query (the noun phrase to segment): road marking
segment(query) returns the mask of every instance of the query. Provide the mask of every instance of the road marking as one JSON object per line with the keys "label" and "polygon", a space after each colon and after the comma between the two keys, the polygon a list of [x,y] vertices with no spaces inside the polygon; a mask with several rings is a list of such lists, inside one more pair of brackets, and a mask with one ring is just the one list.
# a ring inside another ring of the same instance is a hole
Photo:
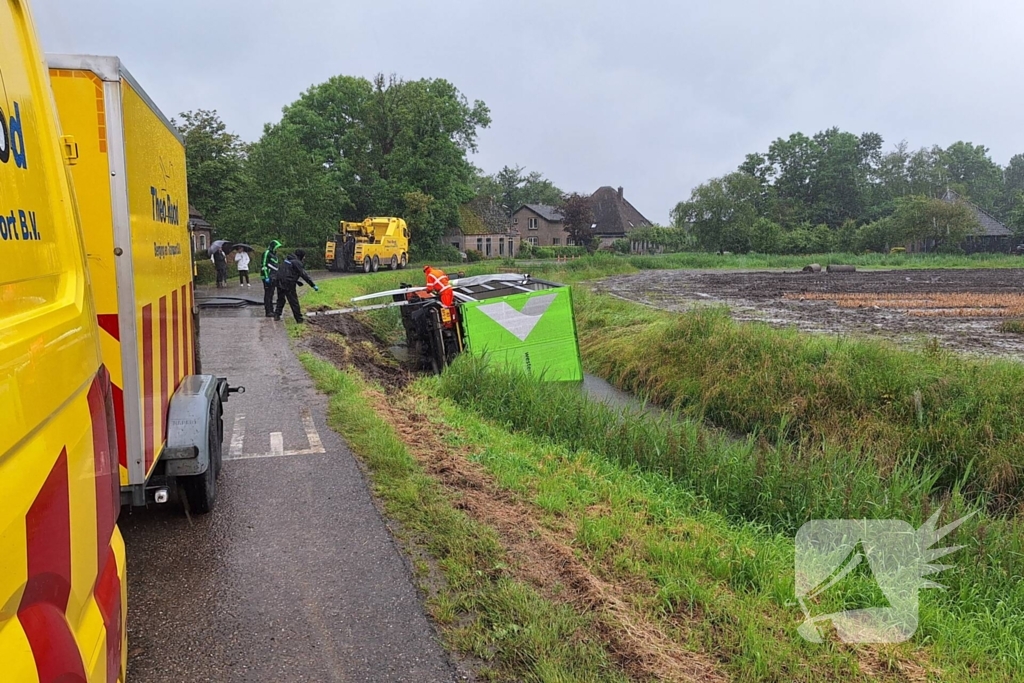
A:
{"label": "road marking", "polygon": [[228,460],[242,456],[243,452],[245,429],[245,413],[239,411],[235,416]]}
{"label": "road marking", "polygon": [[242,412],[236,415],[230,450],[225,460],[237,460],[325,454],[326,450],[319,435],[309,409],[304,407],[301,412],[301,421],[309,444],[308,448],[284,450],[284,440],[282,432],[271,432],[270,437],[270,452],[249,454],[242,454],[245,432],[245,416]]}

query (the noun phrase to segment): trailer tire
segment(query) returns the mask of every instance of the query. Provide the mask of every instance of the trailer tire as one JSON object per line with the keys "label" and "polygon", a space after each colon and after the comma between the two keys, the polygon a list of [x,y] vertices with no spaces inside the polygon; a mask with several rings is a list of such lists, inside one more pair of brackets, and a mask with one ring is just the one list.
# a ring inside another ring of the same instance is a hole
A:
{"label": "trailer tire", "polygon": [[371,271],[372,263],[370,258],[367,257],[363,259],[362,268],[364,273],[370,273]]}
{"label": "trailer tire", "polygon": [[405,269],[408,264],[408,259],[406,253],[402,253],[399,264],[399,269]]}
{"label": "trailer tire", "polygon": [[394,255],[391,256],[389,267],[390,270],[394,271],[398,269],[398,258]]}
{"label": "trailer tire", "polygon": [[375,255],[372,260],[372,272],[376,273],[379,271],[380,263],[379,258]]}
{"label": "trailer tire", "polygon": [[187,500],[189,511],[198,514],[206,514],[212,511],[216,502],[217,490],[216,482],[222,462],[221,454],[222,434],[222,409],[218,397],[211,401],[207,436],[210,455],[210,461],[205,472],[196,476],[182,477],[180,481]]}

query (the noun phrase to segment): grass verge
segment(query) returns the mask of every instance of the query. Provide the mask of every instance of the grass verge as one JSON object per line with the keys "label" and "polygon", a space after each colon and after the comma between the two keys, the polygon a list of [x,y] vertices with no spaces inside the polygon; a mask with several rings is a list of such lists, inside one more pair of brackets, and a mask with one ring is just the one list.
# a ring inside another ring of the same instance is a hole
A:
{"label": "grass verge", "polygon": [[486,662],[479,674],[486,680],[566,681],[626,681],[599,642],[589,637],[593,620],[541,596],[535,589],[509,576],[509,560],[495,532],[458,509],[437,482],[424,474],[394,431],[372,408],[371,389],[359,378],[307,353],[299,357],[319,389],[330,397],[329,424],[343,436],[368,467],[375,491],[389,516],[398,521],[411,539],[435,558],[444,581],[428,601],[428,609],[440,625],[448,647]]}
{"label": "grass verge", "polygon": [[[767,620],[779,629],[772,639],[754,613],[730,606],[751,641],[742,644],[764,654],[786,673],[779,680],[793,680],[789,666],[800,658],[777,643],[793,637],[794,618],[784,610],[786,597],[792,597],[792,538],[796,528],[809,519],[898,518],[920,525],[937,504],[928,495],[929,482],[916,483],[913,467],[895,471],[889,481],[859,461],[857,455],[840,449],[813,454],[783,443],[778,447],[716,435],[694,421],[655,420],[635,413],[623,413],[589,400],[573,387],[536,383],[523,376],[489,370],[481,363],[464,358],[440,379],[440,392],[460,405],[535,439],[547,439],[565,449],[593,454],[639,478],[650,476],[681,497],[693,496],[689,508],[722,518],[752,534],[744,544],[717,540],[718,558],[704,556],[705,571],[748,600],[775,614]],[[1024,668],[1024,585],[1021,580],[1024,535],[1019,522],[976,515],[949,542],[967,546],[949,559],[954,567],[937,578],[951,590],[921,592],[921,624],[914,642],[928,650],[917,662],[930,662],[944,671],[942,680],[1013,680]],[[635,532],[602,531],[597,522],[597,550],[610,553],[615,566],[633,566],[632,561],[616,557],[623,545],[635,544]],[[869,596],[871,583],[853,583],[825,610],[850,609]],[[953,519],[969,509],[962,497],[954,494],[945,501],[944,519]],[[721,593],[701,594],[700,612],[713,615]],[[585,477],[574,479],[581,496],[596,485]],[[735,674],[748,679],[753,672],[741,665]],[[689,543],[700,543],[692,534],[682,536]],[[650,515],[659,505],[640,506]],[[838,665],[817,651],[830,668]],[[685,584],[685,575],[670,574]],[[620,505],[610,506],[619,515]]]}
{"label": "grass verge", "polygon": [[869,467],[886,481],[904,464],[913,461],[923,478],[934,479],[936,489],[957,489],[1000,510],[1015,510],[1024,495],[1024,414],[1017,407],[1024,386],[1024,365],[1008,361],[971,359],[938,350],[907,350],[879,341],[804,334],[757,323],[742,324],[732,321],[725,309],[705,308],[683,315],[654,310],[609,297],[580,292],[575,296],[579,334],[585,363],[590,370],[629,391],[697,420],[706,420],[735,432],[758,435],[772,442],[780,438],[803,444],[806,450],[840,448],[857,454],[859,465]]}

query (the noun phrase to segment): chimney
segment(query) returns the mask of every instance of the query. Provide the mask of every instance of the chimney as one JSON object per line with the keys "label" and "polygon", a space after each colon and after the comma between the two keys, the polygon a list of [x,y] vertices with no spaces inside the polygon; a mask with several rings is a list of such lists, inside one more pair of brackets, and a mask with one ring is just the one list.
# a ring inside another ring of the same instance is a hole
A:
{"label": "chimney", "polygon": [[623,199],[623,187],[619,185],[617,192],[617,196],[620,201]]}

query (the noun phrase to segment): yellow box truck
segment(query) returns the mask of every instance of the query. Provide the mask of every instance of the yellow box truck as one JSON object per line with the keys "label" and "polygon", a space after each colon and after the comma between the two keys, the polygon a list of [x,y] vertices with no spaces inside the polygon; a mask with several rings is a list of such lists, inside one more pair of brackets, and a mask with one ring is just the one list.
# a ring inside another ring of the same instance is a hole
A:
{"label": "yellow box truck", "polygon": [[190,508],[200,513],[213,507],[220,464],[222,403],[232,390],[225,379],[199,374],[190,260],[184,154],[178,134],[115,58],[54,57],[50,81],[25,1],[0,0],[0,260],[0,504],[0,681],[123,682],[126,668],[126,550],[116,523],[121,505],[163,501],[180,488]]}
{"label": "yellow box truck", "polygon": [[63,145],[54,118],[53,97],[27,6],[20,0],[4,0],[0,10],[0,262],[0,486],[0,681],[81,681],[109,683],[123,679],[126,666],[125,627],[126,608],[125,547],[116,523],[119,509],[118,452],[110,368],[105,366],[90,279],[74,197],[65,166],[73,155],[73,144]]}
{"label": "yellow box truck", "polygon": [[120,460],[119,475],[123,503],[139,506],[168,500],[180,486],[192,511],[207,512],[213,507],[221,458],[222,405],[231,390],[225,379],[199,374],[196,309],[193,288],[184,145],[179,133],[115,56],[48,55],[50,78],[64,140],[75,156],[71,170],[78,201],[97,311],[103,360],[111,375]]}

